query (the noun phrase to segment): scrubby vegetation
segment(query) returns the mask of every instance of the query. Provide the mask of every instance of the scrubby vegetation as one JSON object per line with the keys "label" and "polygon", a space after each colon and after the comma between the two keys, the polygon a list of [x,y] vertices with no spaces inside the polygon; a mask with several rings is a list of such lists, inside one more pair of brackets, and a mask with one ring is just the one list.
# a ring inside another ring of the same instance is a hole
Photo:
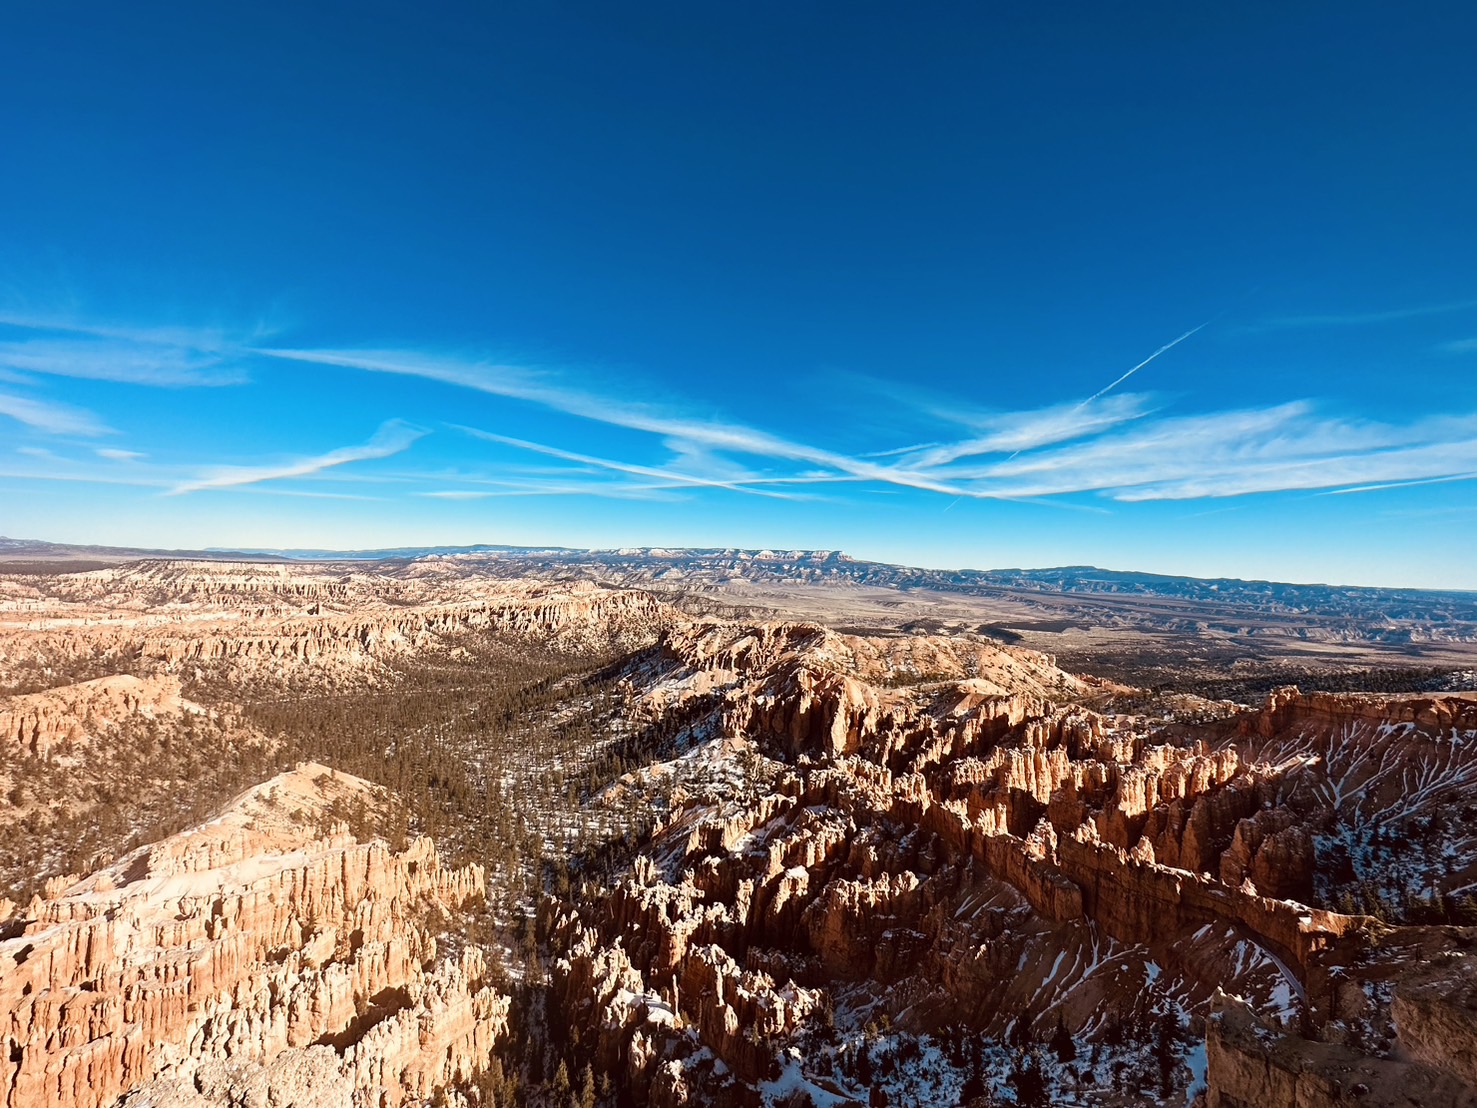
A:
{"label": "scrubby vegetation", "polygon": [[1269,693],[1282,686],[1296,685],[1305,691],[1393,694],[1446,692],[1472,686],[1472,672],[1451,667],[1431,666],[1366,666],[1343,668],[1294,664],[1227,652],[1198,657],[1182,653],[1176,658],[1154,650],[1069,650],[1058,653],[1058,660],[1068,671],[1088,673],[1155,694],[1190,694],[1210,700],[1226,700],[1248,705],[1259,705]]}
{"label": "scrubby vegetation", "polygon": [[23,903],[53,875],[88,872],[146,843],[160,839],[207,818],[230,797],[274,772],[282,763],[272,743],[228,713],[190,714],[158,721],[135,716],[112,728],[100,728],[84,742],[65,742],[41,758],[10,743],[0,743],[0,833],[7,847],[0,854],[0,897]]}
{"label": "scrubby vegetation", "polygon": [[488,872],[489,902],[455,926],[464,938],[501,948],[499,987],[515,996],[515,1019],[495,1065],[459,1093],[474,1105],[614,1105],[612,1075],[596,1073],[576,1030],[548,1027],[547,969],[554,920],[561,910],[583,902],[648,839],[654,812],[642,790],[617,790],[626,800],[612,804],[597,802],[603,789],[665,748],[678,726],[673,720],[634,730],[620,713],[622,660],[542,651],[489,636],[465,635],[449,651],[416,657],[376,683],[348,690],[295,692],[292,685],[245,687],[208,668],[190,675],[185,692],[211,710],[155,720],[134,718],[73,746],[63,745],[43,759],[0,743],[0,830],[10,845],[0,858],[0,895],[23,903],[53,875],[85,872],[209,817],[239,792],[300,761],[314,760],[388,787],[395,801],[389,812],[333,811],[359,834],[381,834],[398,848],[415,835],[431,835],[449,863],[481,863]]}

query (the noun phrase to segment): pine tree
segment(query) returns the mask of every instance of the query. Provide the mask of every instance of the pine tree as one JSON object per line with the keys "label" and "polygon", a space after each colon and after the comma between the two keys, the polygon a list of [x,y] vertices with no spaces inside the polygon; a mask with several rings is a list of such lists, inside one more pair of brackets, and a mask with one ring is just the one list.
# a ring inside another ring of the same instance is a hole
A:
{"label": "pine tree", "polygon": [[981,1072],[972,1068],[962,1086],[960,1094],[961,1102],[968,1106],[988,1095],[988,1087]]}
{"label": "pine tree", "polygon": [[1175,1048],[1179,1029],[1178,1019],[1172,1010],[1166,1010],[1158,1022],[1154,1052],[1160,1069],[1160,1095],[1167,1098],[1173,1091],[1173,1075],[1180,1062]]}
{"label": "pine tree", "polygon": [[562,1059],[558,1066],[551,1084],[551,1091],[557,1103],[562,1105],[568,1098],[571,1091],[571,1084],[566,1063]]}
{"label": "pine tree", "polygon": [[1066,1028],[1063,1014],[1059,1009],[1057,1024],[1050,1041],[1049,1045],[1060,1062],[1064,1064],[1075,1060],[1077,1052],[1073,1038]]}
{"label": "pine tree", "polygon": [[1021,1051],[1017,1056],[1009,1080],[1016,1093],[1016,1101],[1020,1108],[1046,1108],[1048,1103],[1045,1079],[1040,1066],[1040,1061],[1034,1052]]}

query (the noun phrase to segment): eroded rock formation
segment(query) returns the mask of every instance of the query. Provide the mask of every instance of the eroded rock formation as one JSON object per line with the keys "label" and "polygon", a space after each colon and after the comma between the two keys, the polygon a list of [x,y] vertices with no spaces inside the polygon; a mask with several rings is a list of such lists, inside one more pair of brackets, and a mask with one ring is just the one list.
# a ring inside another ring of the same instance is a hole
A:
{"label": "eroded rock formation", "polygon": [[[1020,1022],[1100,1040],[1106,1027],[1173,1011],[1193,1023],[1204,1018],[1217,987],[1240,993],[1273,1024],[1386,1027],[1422,1065],[1411,1071],[1450,1099],[1472,1076],[1448,981],[1389,1004],[1379,989],[1410,971],[1411,954],[1383,939],[1380,977],[1357,963],[1385,926],[1366,913],[1333,911],[1319,866],[1381,798],[1386,764],[1407,767],[1400,818],[1440,820],[1477,768],[1464,746],[1477,734],[1469,703],[1456,698],[1370,704],[1281,694],[1239,723],[1176,738],[1083,707],[1094,686],[1057,670],[1049,657],[972,639],[850,637],[802,624],[709,624],[674,629],[653,660],[631,670],[635,710],[656,714],[707,707],[693,750],[661,770],[683,781],[668,825],[599,912],[567,921],[568,951],[554,975],[567,1018],[603,1026],[600,1053],[657,1103],[755,1103],[787,1064],[781,1046],[855,1011],[886,1011],[918,1034],[958,1021],[998,1037]],[[1299,1070],[1284,1082],[1270,1061],[1257,1104],[1318,1102],[1325,1086]],[[1222,1063],[1211,1065],[1211,1095],[1230,1106],[1251,1087]],[[1222,1060],[1237,1058],[1226,1017],[1214,1032]],[[863,1095],[834,1076],[824,1088],[838,1095]]]}
{"label": "eroded rock formation", "polygon": [[[298,692],[394,686],[402,662],[464,663],[458,682],[499,651],[626,660],[601,672],[602,732],[570,730],[629,768],[596,802],[659,814],[656,836],[579,896],[542,901],[553,1025],[571,1030],[566,1046],[636,1102],[662,1106],[865,1102],[877,1087],[900,1103],[952,1103],[1046,1063],[1053,1091],[1111,1086],[1128,1102],[1206,1102],[1228,1108],[1365,1103],[1468,1105],[1477,1075],[1477,983],[1468,965],[1477,878],[1477,697],[1332,696],[1281,689],[1258,711],[1213,706],[1171,718],[1115,710],[1129,689],[1062,671],[1051,656],[968,634],[843,635],[816,623],[687,619],[646,592],[464,575],[453,558],[379,568],[149,561],[0,591],[0,677],[20,693],[0,702],[14,827],[57,801],[20,778],[102,745],[229,742],[246,736],[230,712],[198,709],[180,689],[251,688],[289,704]],[[310,763],[244,793],[217,819],[130,854],[90,877],[54,877],[30,903],[0,902],[0,1105],[410,1104],[473,1081],[510,1023],[510,1001],[491,986],[493,956],[458,932],[460,915],[485,893],[481,869],[446,867],[426,838],[394,850],[361,828],[385,796],[365,783]],[[458,702],[466,729],[533,698]],[[595,781],[596,758],[518,770]],[[434,750],[436,767],[480,761],[476,745]],[[540,701],[560,727],[589,703]],[[447,718],[430,709],[412,721],[433,731]],[[559,679],[577,692],[587,672],[568,668]],[[168,735],[135,721],[181,720]]]}
{"label": "eroded rock formation", "polygon": [[[1244,1002],[1220,995],[1207,1022],[1207,1108],[1265,1108],[1274,1104],[1305,1108],[1334,1108],[1345,1105],[1378,1105],[1384,1108],[1470,1108],[1477,1103],[1477,1087],[1447,1067],[1377,1056],[1338,1043],[1311,1041],[1287,1032],[1258,1017]],[[1437,1053],[1442,1063],[1450,1060],[1444,1049]]]}
{"label": "eroded rock formation", "polygon": [[677,620],[677,612],[648,593],[604,588],[585,582],[560,583],[476,580],[422,587],[412,575],[401,581],[345,572],[338,581],[310,569],[287,566],[157,562],[65,576],[53,595],[0,600],[0,678],[31,665],[72,666],[97,658],[125,659],[133,666],[180,674],[205,668],[257,682],[362,680],[380,675],[387,659],[456,649],[459,637],[472,633],[503,637],[552,649],[593,654],[619,653],[644,646]]}
{"label": "eroded rock formation", "polygon": [[0,742],[11,742],[21,749],[44,759],[53,749],[64,744],[85,743],[100,731],[112,729],[131,717],[150,719],[187,712],[200,712],[204,709],[182,697],[179,678],[164,673],[147,679],[121,674],[68,685],[36,693],[0,698]]}
{"label": "eroded rock formation", "polygon": [[495,1040],[505,1025],[508,1001],[485,984],[486,965],[478,948],[443,955],[436,937],[459,907],[484,894],[480,868],[445,869],[430,840],[419,839],[397,854],[381,841],[358,842],[333,814],[382,803],[372,785],[308,763],[248,791],[211,822],[140,850],[84,880],[60,879],[0,927],[0,1102],[7,1108],[95,1108],[132,1093],[139,1104],[215,1103],[271,1088],[275,1103],[401,1104],[485,1067]]}

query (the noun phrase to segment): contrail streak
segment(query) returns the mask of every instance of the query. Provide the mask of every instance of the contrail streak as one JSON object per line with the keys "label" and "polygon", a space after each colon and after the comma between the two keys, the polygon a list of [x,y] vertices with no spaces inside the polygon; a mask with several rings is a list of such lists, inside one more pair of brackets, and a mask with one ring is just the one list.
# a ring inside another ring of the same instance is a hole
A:
{"label": "contrail streak", "polygon": [[1124,373],[1108,385],[1077,405],[1077,409],[1084,407],[1113,389],[1166,352],[1198,332],[1212,321],[1208,321],[1199,325],[1159,348],[1142,361]]}
{"label": "contrail streak", "polygon": [[[1131,368],[1109,384],[1081,402],[1073,408],[1072,412],[1077,412],[1112,390],[1163,354],[1195,334],[1215,320],[1208,320],[1160,347],[1142,361]],[[1023,448],[1006,457],[1006,462],[1012,460],[1027,448]]]}

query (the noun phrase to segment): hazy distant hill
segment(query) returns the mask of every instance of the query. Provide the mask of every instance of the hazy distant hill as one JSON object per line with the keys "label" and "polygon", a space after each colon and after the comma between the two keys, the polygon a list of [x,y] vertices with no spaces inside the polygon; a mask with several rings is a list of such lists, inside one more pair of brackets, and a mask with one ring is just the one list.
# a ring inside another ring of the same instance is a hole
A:
{"label": "hazy distant hill", "polygon": [[[822,601],[811,616],[840,624],[852,620],[925,628],[974,626],[1001,632],[1055,633],[1078,628],[1181,636],[1337,644],[1365,643],[1421,655],[1443,644],[1477,644],[1477,593],[1194,578],[1078,566],[1041,569],[933,570],[857,559],[839,551],[636,548],[606,550],[490,545],[340,551],[292,549],[161,551],[0,539],[0,561],[13,572],[30,562],[56,569],[150,558],[376,563],[393,573],[397,562],[420,572],[581,577],[614,585],[699,595],[750,606],[794,608],[778,600],[799,588],[839,598],[835,606]],[[949,613],[915,605],[889,613],[873,604],[859,615],[851,598],[862,590],[895,592],[912,599],[944,598],[954,606]]]}

